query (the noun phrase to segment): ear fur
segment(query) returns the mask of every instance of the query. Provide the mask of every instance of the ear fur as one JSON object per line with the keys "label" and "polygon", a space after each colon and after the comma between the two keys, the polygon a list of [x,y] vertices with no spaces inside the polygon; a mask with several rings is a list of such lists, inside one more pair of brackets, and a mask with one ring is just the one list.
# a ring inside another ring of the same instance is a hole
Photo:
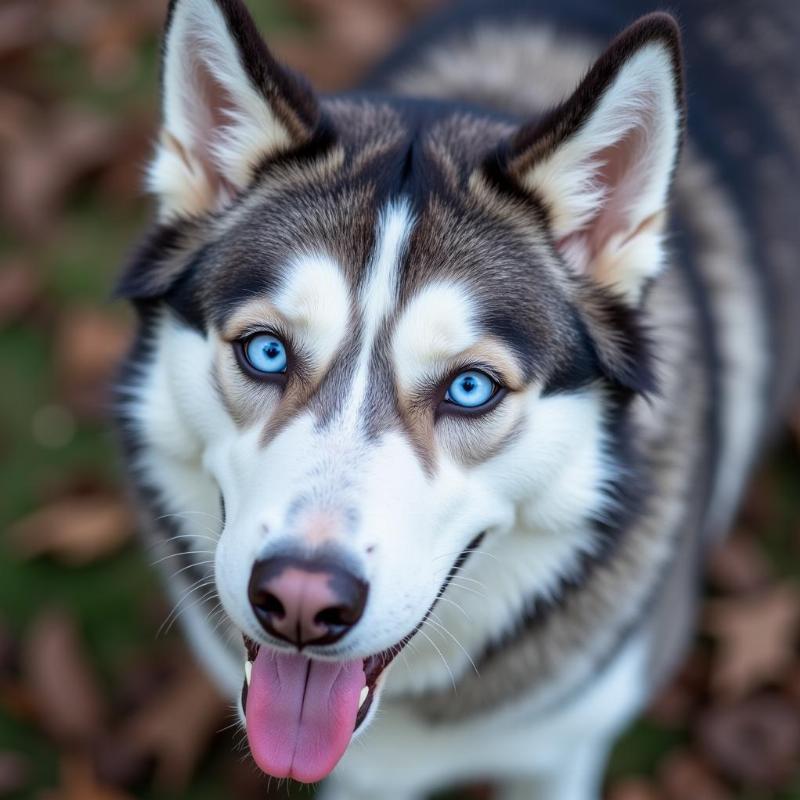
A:
{"label": "ear fur", "polygon": [[659,272],[663,258],[662,234],[672,179],[680,149],[685,118],[679,33],[675,20],[667,14],[655,13],[644,17],[624,31],[597,61],[572,96],[538,123],[521,127],[510,142],[506,164],[511,177],[540,201],[547,213],[556,244],[568,265],[636,304],[645,283]]}
{"label": "ear fur", "polygon": [[170,0],[162,57],[162,103],[163,125],[159,144],[148,174],[148,186],[160,199],[162,220],[218,210],[251,181],[253,170],[263,159],[296,148],[310,139],[320,114],[313,94],[301,79],[280,66],[270,54],[242,0]]}

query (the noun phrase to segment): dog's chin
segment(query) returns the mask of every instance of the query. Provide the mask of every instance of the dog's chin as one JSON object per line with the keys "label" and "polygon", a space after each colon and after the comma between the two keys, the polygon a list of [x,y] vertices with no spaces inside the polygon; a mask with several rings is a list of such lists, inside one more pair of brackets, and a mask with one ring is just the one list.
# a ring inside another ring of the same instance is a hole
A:
{"label": "dog's chin", "polygon": [[318,782],[329,774],[343,755],[352,738],[366,728],[377,705],[386,670],[411,637],[407,636],[392,647],[366,658],[347,661],[318,660],[300,653],[281,650],[257,643],[245,635],[244,640],[247,656],[241,699],[241,706],[252,756],[261,770],[274,777],[289,777],[304,783]]}

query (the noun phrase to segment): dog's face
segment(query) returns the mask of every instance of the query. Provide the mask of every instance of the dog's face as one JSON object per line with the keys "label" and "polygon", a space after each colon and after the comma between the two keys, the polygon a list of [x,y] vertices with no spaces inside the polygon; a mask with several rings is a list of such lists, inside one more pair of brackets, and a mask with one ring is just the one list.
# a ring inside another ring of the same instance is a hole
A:
{"label": "dog's face", "polygon": [[596,546],[587,523],[608,511],[608,483],[617,478],[606,432],[613,402],[649,388],[649,365],[635,318],[642,287],[661,265],[660,231],[679,139],[681,103],[675,30],[665,17],[649,18],[617,40],[570,101],[546,120],[522,126],[454,107],[374,98],[319,100],[300,81],[273,62],[242,6],[229,0],[179,0],[171,6],[164,61],[164,132],[149,178],[161,201],[161,225],[122,279],[121,292],[148,309],[151,354],[141,368],[124,413],[138,421],[137,467],[170,511],[189,514],[222,505],[221,533],[214,532],[214,578],[226,615],[246,638],[248,662],[244,707],[252,753],[265,772],[314,782],[329,772],[374,708],[386,666],[421,626],[475,548],[521,532],[542,541],[539,563],[528,565],[545,593],[582,552]]}

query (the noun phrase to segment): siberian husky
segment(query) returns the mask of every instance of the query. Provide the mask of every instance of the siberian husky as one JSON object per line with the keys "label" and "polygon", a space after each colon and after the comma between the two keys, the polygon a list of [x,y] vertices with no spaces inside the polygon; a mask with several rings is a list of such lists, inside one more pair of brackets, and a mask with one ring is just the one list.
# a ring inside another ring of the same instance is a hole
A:
{"label": "siberian husky", "polygon": [[139,335],[123,372],[116,409],[124,450],[148,532],[171,564],[167,582],[196,653],[237,704],[255,762],[267,774],[325,783],[326,798],[408,800],[475,778],[495,781],[502,799],[582,800],[598,797],[608,749],[680,659],[691,628],[703,553],[728,526],[756,454],[797,386],[800,347],[798,17],[791,2],[688,2],[682,16],[689,88],[686,92],[678,23],[631,0],[606,5],[582,0],[463,2],[422,27],[358,92],[323,97],[272,58],[241,0],[173,0],[163,46],[163,128],[148,178],[160,210],[153,230],[125,268],[118,291],[139,310]]}

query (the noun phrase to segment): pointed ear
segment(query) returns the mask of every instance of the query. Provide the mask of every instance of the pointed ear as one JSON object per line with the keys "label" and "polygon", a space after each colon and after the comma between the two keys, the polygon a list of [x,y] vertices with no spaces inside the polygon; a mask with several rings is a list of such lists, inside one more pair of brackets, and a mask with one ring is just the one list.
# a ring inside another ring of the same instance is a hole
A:
{"label": "pointed ear", "polygon": [[162,131],[157,151],[148,173],[148,187],[160,198],[162,219],[180,215],[193,215],[222,208],[234,194],[249,185],[254,169],[263,159],[289,150],[310,140],[320,114],[315,97],[303,81],[280,66],[269,53],[249,13],[240,0],[171,0],[163,44],[162,65]]}
{"label": "pointed ear", "polygon": [[675,20],[667,14],[657,13],[644,17],[623,32],[593,66],[574,94],[539,123],[521,128],[510,142],[506,164],[511,176],[544,205],[558,249],[572,268],[611,288],[633,303],[638,302],[645,282],[659,271],[663,258],[662,234],[671,183],[680,148],[684,121],[684,108],[679,31]]}

